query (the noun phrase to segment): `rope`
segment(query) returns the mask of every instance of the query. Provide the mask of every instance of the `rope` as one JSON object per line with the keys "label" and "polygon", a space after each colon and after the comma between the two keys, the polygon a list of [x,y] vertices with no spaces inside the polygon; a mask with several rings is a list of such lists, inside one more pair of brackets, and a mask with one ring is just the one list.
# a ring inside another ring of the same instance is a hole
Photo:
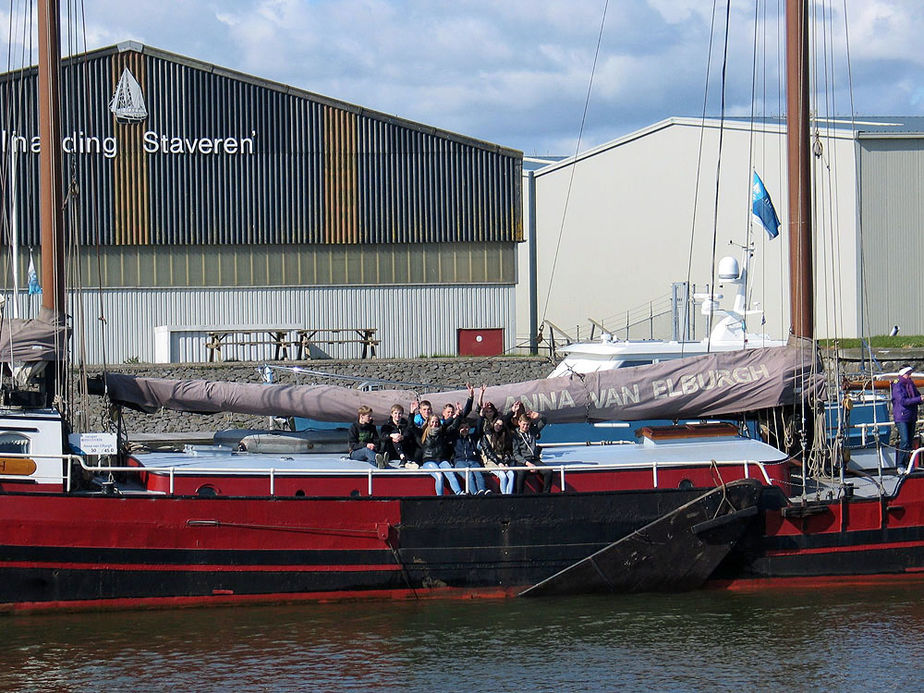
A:
{"label": "rope", "polygon": [[605,0],[594,56],[587,92],[585,99],[578,138],[575,147],[573,161],[570,167],[570,176],[564,204],[559,232],[549,278],[549,286],[542,315],[541,323],[545,322],[550,298],[554,281],[554,277],[570,201],[577,161],[583,137],[596,68],[606,20],[606,16],[609,0]]}

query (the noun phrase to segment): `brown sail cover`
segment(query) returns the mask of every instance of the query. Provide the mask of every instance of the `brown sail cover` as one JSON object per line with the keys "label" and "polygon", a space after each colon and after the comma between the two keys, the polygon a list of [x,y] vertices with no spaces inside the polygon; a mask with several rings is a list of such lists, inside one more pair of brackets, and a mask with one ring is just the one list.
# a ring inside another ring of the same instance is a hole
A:
{"label": "brown sail cover", "polygon": [[[811,345],[796,344],[788,346],[709,354],[644,366],[488,387],[484,397],[503,411],[519,398],[531,409],[542,412],[550,422],[662,419],[718,416],[795,403],[804,398],[812,400],[825,394],[820,364]],[[415,399],[429,399],[438,411],[444,403],[465,401],[466,389],[435,393],[418,393],[406,390],[364,392],[342,387],[322,385],[279,385],[243,384],[197,380],[169,380],[111,374],[106,377],[110,398],[114,401],[149,413],[162,408],[201,413],[231,412],[266,416],[297,416],[326,421],[352,421],[360,404],[372,407],[378,421],[383,421],[394,402],[407,406]]]}
{"label": "brown sail cover", "polygon": [[17,362],[60,361],[65,360],[67,341],[67,329],[65,320],[54,311],[42,308],[37,319],[19,319],[3,317],[0,321],[0,362],[9,363]]}

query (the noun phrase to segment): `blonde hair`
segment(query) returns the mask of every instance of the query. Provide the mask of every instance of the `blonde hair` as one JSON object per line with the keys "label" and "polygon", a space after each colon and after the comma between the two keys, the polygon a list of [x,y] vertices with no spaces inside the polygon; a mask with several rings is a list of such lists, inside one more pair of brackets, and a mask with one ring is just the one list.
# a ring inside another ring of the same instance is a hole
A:
{"label": "blonde hair", "polygon": [[440,420],[438,415],[432,414],[427,420],[424,426],[422,435],[421,440],[424,441],[426,440],[431,429],[431,422],[435,419],[438,425]]}
{"label": "blonde hair", "polygon": [[361,405],[357,411],[359,416],[368,415],[372,415],[373,411],[370,407],[366,405]]}

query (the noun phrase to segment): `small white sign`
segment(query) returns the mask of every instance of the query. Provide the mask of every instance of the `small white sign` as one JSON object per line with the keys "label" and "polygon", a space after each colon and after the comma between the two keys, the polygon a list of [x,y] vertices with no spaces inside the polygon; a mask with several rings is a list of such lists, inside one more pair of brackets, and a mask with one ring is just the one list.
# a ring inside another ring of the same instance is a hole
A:
{"label": "small white sign", "polygon": [[81,453],[88,455],[98,455],[115,454],[117,451],[117,442],[116,435],[112,433],[95,432],[93,433],[74,433],[69,435],[69,442],[72,448]]}

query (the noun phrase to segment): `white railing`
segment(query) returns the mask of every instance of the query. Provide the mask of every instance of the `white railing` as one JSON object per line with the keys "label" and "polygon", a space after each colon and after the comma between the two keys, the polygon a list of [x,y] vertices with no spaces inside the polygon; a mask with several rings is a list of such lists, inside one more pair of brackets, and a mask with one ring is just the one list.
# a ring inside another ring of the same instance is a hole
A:
{"label": "white railing", "polygon": [[[465,491],[469,492],[471,473],[491,474],[494,468],[478,467],[455,468],[451,469],[384,469],[372,468],[368,470],[341,468],[263,468],[171,466],[167,467],[89,465],[81,458],[77,458],[83,470],[91,472],[120,472],[168,474],[168,495],[174,495],[176,476],[198,475],[209,476],[231,475],[238,476],[267,476],[269,483],[269,496],[275,496],[276,477],[291,476],[365,476],[367,480],[367,494],[373,496],[373,479],[398,475],[413,476],[456,473],[465,477]],[[773,483],[763,462],[754,460],[724,461],[707,460],[700,461],[665,462],[626,464],[573,463],[565,465],[544,464],[538,467],[512,466],[501,468],[510,471],[534,471],[551,470],[558,473],[561,488],[566,489],[566,473],[577,474],[584,472],[604,472],[651,469],[653,488],[658,488],[658,470],[685,467],[743,467],[744,478],[751,478],[751,469],[755,469],[763,482],[769,485]]]}
{"label": "white railing", "polygon": [[[62,466],[61,475],[61,481],[67,492],[71,492],[71,480],[70,469],[77,463],[83,466],[83,460],[80,456],[71,454],[44,454],[22,453],[2,452],[0,457],[19,459],[28,459],[33,461],[42,460],[56,460],[60,461]],[[35,479],[35,474],[40,471],[37,464],[35,473],[27,475],[19,474],[0,474],[0,480],[13,481],[21,481],[24,479]]]}

